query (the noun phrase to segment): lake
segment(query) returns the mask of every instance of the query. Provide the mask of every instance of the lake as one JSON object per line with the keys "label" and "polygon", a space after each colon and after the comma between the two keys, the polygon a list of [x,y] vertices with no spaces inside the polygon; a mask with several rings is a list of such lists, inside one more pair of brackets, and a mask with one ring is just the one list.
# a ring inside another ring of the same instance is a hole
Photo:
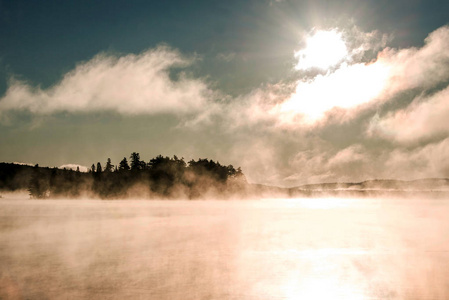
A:
{"label": "lake", "polygon": [[352,199],[338,198],[249,200],[241,201],[157,201],[33,200],[3,197],[0,201],[0,299],[265,299],[449,299],[449,199]]}

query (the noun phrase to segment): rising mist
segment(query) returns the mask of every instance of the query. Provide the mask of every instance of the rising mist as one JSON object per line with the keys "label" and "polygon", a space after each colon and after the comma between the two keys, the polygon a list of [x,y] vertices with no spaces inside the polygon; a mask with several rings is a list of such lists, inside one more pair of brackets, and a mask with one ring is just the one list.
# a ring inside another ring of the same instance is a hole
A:
{"label": "rising mist", "polygon": [[415,199],[346,199],[342,198],[280,199],[253,201],[157,201],[28,200],[4,197],[0,202],[1,219],[0,224],[0,299],[120,299],[129,298],[162,299],[448,299],[449,259],[447,251],[449,228],[448,216],[449,200]]}

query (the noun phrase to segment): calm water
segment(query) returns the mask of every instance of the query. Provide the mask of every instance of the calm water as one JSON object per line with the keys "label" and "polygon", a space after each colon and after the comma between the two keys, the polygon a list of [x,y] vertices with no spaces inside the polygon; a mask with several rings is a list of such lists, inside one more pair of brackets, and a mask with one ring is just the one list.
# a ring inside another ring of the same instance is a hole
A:
{"label": "calm water", "polygon": [[245,201],[89,201],[0,199],[0,299],[271,299],[449,299],[449,200],[365,199],[304,199]]}

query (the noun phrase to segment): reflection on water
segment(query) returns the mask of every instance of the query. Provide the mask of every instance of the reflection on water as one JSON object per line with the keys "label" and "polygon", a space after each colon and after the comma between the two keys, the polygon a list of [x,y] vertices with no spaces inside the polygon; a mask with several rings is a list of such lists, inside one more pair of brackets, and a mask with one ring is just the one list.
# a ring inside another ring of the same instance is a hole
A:
{"label": "reflection on water", "polygon": [[125,298],[158,299],[449,299],[449,200],[365,199],[293,199],[250,201],[66,201],[1,199],[0,207],[0,299],[49,299],[60,298],[121,299]]}

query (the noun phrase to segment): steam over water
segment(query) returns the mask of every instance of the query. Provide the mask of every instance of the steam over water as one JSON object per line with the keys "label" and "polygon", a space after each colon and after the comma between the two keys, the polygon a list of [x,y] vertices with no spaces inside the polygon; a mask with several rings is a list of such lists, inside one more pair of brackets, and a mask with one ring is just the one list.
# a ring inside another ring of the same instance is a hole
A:
{"label": "steam over water", "polygon": [[250,201],[104,201],[30,200],[5,198],[0,200],[0,299],[245,299],[449,299],[449,199],[285,199]]}

